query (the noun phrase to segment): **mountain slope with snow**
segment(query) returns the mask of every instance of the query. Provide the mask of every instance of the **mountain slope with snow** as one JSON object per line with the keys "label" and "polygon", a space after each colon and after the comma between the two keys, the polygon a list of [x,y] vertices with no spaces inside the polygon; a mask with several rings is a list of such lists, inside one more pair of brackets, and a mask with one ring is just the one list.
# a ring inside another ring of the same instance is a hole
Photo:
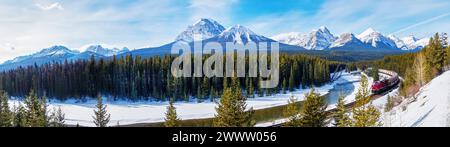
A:
{"label": "mountain slope with snow", "polygon": [[0,65],[0,70],[7,70],[16,68],[20,66],[24,67],[32,65],[40,65],[48,63],[57,62],[63,62],[66,60],[70,61],[81,60],[89,60],[92,56],[96,58],[102,58],[123,53],[130,50],[127,48],[120,49],[116,48],[105,48],[100,45],[91,45],[79,50],[85,50],[84,52],[80,52],[76,50],[72,50],[64,46],[53,46],[49,48],[42,49],[42,50],[36,53],[29,55],[17,57],[11,60],[7,61]]}
{"label": "mountain slope with snow", "polygon": [[125,47],[121,49],[114,47],[107,47],[104,45],[89,45],[84,47],[83,47],[79,50],[84,50],[86,52],[90,52],[102,55],[103,56],[111,56],[127,52],[129,51],[129,49]]}
{"label": "mountain slope with snow", "polygon": [[388,116],[386,116],[384,122],[385,126],[417,127],[450,127],[450,71],[448,71],[434,79],[428,84],[421,88],[418,94],[416,94],[415,98],[410,98],[406,100],[398,106],[394,108],[391,112],[384,114]]}
{"label": "mountain slope with snow", "polygon": [[277,35],[272,37],[271,38],[282,43],[288,44],[291,45],[295,45],[300,46],[306,49],[313,50],[323,50],[328,48],[337,38],[332,34],[330,32],[326,27],[323,26],[318,29],[313,31],[308,34],[303,34],[295,32]]}
{"label": "mountain slope with snow", "polygon": [[227,29],[223,32],[217,36],[211,39],[220,42],[231,42],[241,44],[245,44],[249,42],[256,42],[254,43],[263,42],[274,42],[273,40],[263,36],[255,33],[249,29],[245,27],[240,25],[236,25]]}
{"label": "mountain slope with snow", "polygon": [[184,41],[188,42],[197,41],[208,39],[216,36],[223,32],[225,29],[223,26],[214,20],[210,19],[206,19],[205,18],[201,19],[193,25],[188,27],[187,29],[177,36],[176,41]]}
{"label": "mountain slope with snow", "polygon": [[61,62],[65,60],[65,59],[72,58],[79,54],[79,52],[77,51],[71,50],[66,47],[62,46],[51,46],[53,47],[43,49],[40,51],[36,53],[29,55],[17,57],[11,60],[7,61],[0,65],[0,70],[7,70],[15,68],[20,66],[24,67],[25,66],[35,65],[33,64],[39,65],[51,62]]}
{"label": "mountain slope with snow", "polygon": [[364,31],[364,32],[357,36],[358,39],[362,41],[362,42],[372,46],[372,47],[380,49],[398,49],[396,43],[390,39],[381,34],[380,32],[376,31],[372,28],[368,28],[368,29]]}
{"label": "mountain slope with snow", "polygon": [[419,50],[423,48],[427,45],[428,45],[429,39],[430,38],[427,38],[419,39],[414,36],[410,35],[411,36],[401,38],[401,39],[393,35],[389,35],[388,38],[394,41],[397,47],[403,50]]}
{"label": "mountain slope with snow", "polygon": [[334,42],[333,43],[330,47],[331,50],[337,50],[341,49],[350,50],[358,50],[371,49],[372,47],[364,43],[357,38],[354,34],[349,33],[345,33],[341,35],[340,35],[338,39]]}

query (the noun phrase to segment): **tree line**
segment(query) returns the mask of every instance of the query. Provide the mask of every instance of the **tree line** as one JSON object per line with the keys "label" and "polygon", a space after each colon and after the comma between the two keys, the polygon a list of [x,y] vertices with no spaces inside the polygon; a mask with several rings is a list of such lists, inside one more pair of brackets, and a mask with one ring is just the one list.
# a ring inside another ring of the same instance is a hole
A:
{"label": "tree line", "polygon": [[[172,55],[151,57],[143,59],[139,56],[128,55],[120,58],[115,56],[109,59],[96,59],[93,57],[89,60],[68,61],[45,64],[40,66],[36,65],[32,66],[22,67],[0,73],[0,89],[4,90],[14,97],[23,97],[33,89],[39,97],[45,95],[51,98],[65,100],[71,98],[83,100],[87,98],[94,98],[99,94],[106,97],[115,99],[142,100],[152,99],[161,100],[167,100],[172,99],[176,101],[184,100],[188,101],[195,97],[200,102],[208,99],[212,101],[224,93],[227,85],[230,85],[231,78],[214,77],[210,78],[204,77],[186,77],[176,78],[172,76],[170,69],[171,63],[176,56],[170,56]],[[248,98],[264,96],[291,91],[300,88],[304,88],[314,86],[320,86],[331,81],[330,73],[345,68],[345,64],[329,61],[315,57],[303,55],[292,55],[282,54],[280,57],[280,81],[277,87],[269,89],[263,89],[259,82],[263,77],[252,77],[238,78],[239,86],[243,91],[243,95]],[[249,60],[248,55],[246,58],[246,70],[248,70]]]}

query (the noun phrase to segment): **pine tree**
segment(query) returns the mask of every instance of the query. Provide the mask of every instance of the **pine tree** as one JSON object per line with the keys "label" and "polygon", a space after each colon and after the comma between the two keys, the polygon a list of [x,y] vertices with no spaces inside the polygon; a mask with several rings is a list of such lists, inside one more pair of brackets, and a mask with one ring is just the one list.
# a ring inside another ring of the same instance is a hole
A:
{"label": "pine tree", "polygon": [[349,127],[351,122],[350,118],[347,113],[347,111],[345,105],[344,97],[339,97],[336,107],[336,110],[333,115],[334,123],[332,124],[336,127]]}
{"label": "pine tree", "polygon": [[294,76],[294,71],[293,67],[291,67],[289,79],[289,91],[292,91],[290,92],[294,91],[295,85],[295,76],[294,78],[295,74]]}
{"label": "pine tree", "polygon": [[371,76],[372,75],[374,81],[379,81],[380,80],[379,77],[379,71],[377,70],[379,70],[377,66],[374,66],[372,70]]}
{"label": "pine tree", "polygon": [[49,125],[51,127],[66,127],[65,122],[65,115],[62,111],[60,107],[57,110],[55,107],[51,114],[49,118],[50,118]]}
{"label": "pine tree", "polygon": [[0,91],[0,127],[12,127],[13,123],[12,122],[12,113],[9,108],[8,103],[9,96],[8,95],[5,91]]}
{"label": "pine tree", "polygon": [[169,104],[169,106],[167,106],[167,110],[165,115],[166,115],[164,126],[167,127],[179,127],[179,122],[180,120],[177,115],[176,109],[173,104],[173,102],[172,100]]}
{"label": "pine tree", "polygon": [[258,90],[257,88],[258,92],[258,97],[263,97],[264,95],[264,89],[262,87],[262,83],[261,85],[262,79],[261,75],[260,77],[259,75],[258,82]]}
{"label": "pine tree", "polygon": [[209,96],[210,91],[210,87],[209,78],[206,76],[204,76],[203,79],[201,86],[201,98],[203,99],[207,98],[208,94]]}
{"label": "pine tree", "polygon": [[359,88],[355,98],[355,103],[352,109],[352,126],[355,127],[370,127],[379,126],[382,124],[379,124],[379,120],[381,113],[371,104],[369,104],[371,99],[370,98],[370,93],[368,87],[367,77],[363,75],[361,75],[361,87]]}
{"label": "pine tree", "polygon": [[285,77],[282,83],[282,93],[284,94],[288,93],[286,92],[287,90],[287,81]]}
{"label": "pine tree", "polygon": [[450,66],[450,46],[448,46],[446,50],[446,54],[448,55],[446,55],[447,59],[447,66]]}
{"label": "pine tree", "polygon": [[327,105],[324,97],[320,96],[316,93],[314,92],[314,88],[306,95],[306,99],[303,103],[302,110],[301,108],[300,115],[301,113],[300,125],[303,127],[324,127],[328,124],[327,119],[326,108],[327,110]]}
{"label": "pine tree", "polygon": [[288,102],[288,104],[286,108],[283,112],[283,114],[284,118],[288,118],[288,121],[285,123],[284,124],[285,127],[299,127],[300,125],[300,115],[299,111],[300,109],[298,108],[297,101],[294,96],[291,96]]}
{"label": "pine tree", "polygon": [[26,115],[26,126],[29,127],[46,127],[47,125],[47,115],[46,111],[47,107],[46,105],[46,101],[45,97],[39,98],[34,90],[31,90],[29,94],[26,98],[24,102],[25,103]]}
{"label": "pine tree", "polygon": [[231,87],[225,90],[216,109],[217,114],[216,114],[214,119],[213,126],[218,127],[249,127],[254,125],[254,121],[251,120],[254,112],[252,108],[246,112],[246,98],[243,96],[240,88],[238,79],[234,76],[233,78]]}
{"label": "pine tree", "polygon": [[107,114],[107,105],[105,105],[103,104],[103,100],[101,96],[102,95],[98,95],[97,99],[96,110],[94,110],[94,114],[96,114],[92,117],[94,120],[94,124],[98,127],[106,127],[110,120],[110,114]]}
{"label": "pine tree", "polygon": [[18,105],[20,106],[14,108],[14,109],[13,126],[16,127],[26,127],[27,125],[27,113],[25,107],[21,106],[23,105]]}
{"label": "pine tree", "polygon": [[248,96],[249,94],[250,98],[254,98],[254,93],[255,95],[254,88],[253,80],[250,78],[249,83]]}
{"label": "pine tree", "polygon": [[387,112],[391,111],[394,106],[394,101],[393,101],[391,96],[389,94],[387,98],[387,103],[385,104],[384,111]]}

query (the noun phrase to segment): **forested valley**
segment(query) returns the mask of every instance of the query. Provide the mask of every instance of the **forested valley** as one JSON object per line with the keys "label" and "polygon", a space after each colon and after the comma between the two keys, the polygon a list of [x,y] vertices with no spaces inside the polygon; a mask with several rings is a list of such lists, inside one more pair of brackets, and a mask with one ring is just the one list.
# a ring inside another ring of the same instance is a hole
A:
{"label": "forested valley", "polygon": [[[135,101],[142,100],[154,100],[165,101],[171,99],[179,101],[189,101],[194,99],[200,102],[207,100],[213,101],[222,95],[223,91],[230,83],[230,78],[214,77],[210,78],[204,77],[200,78],[194,77],[188,77],[174,78],[171,73],[170,69],[171,63],[176,56],[171,55],[150,57],[144,59],[139,56],[128,55],[121,57],[113,57],[109,59],[97,59],[93,57],[89,60],[57,62],[49,64],[20,67],[14,70],[4,71],[0,73],[0,89],[5,90],[10,95],[14,97],[23,97],[33,90],[40,96],[46,96],[53,99],[64,100],[70,99],[85,100],[101,95],[110,99],[119,100],[123,99]],[[282,93],[300,88],[305,88],[313,86],[320,86],[331,81],[330,73],[346,68],[346,64],[338,62],[329,61],[316,57],[305,55],[295,55],[281,54],[279,59],[280,63],[280,77],[278,87],[270,89],[260,88],[260,81],[263,77],[252,77],[238,78],[241,88],[244,92],[246,97],[250,98],[271,95],[277,93]],[[249,59],[247,55],[246,60],[246,70],[248,70]],[[204,56],[203,61],[207,58]]]}

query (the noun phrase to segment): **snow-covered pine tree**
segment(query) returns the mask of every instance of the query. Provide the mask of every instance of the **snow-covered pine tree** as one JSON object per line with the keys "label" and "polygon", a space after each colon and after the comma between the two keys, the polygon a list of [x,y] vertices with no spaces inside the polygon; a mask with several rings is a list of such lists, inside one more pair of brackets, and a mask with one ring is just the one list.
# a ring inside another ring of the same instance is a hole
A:
{"label": "snow-covered pine tree", "polygon": [[300,121],[299,110],[300,110],[297,104],[297,99],[293,96],[291,96],[288,102],[288,104],[286,108],[283,112],[283,116],[284,118],[288,118],[288,121],[282,125],[285,127],[299,127],[300,125]]}
{"label": "snow-covered pine tree", "polygon": [[49,125],[51,127],[66,127],[65,122],[65,115],[62,111],[60,107],[58,109],[54,108],[49,117],[50,118]]}
{"label": "snow-covered pine tree", "polygon": [[336,127],[349,127],[351,123],[351,121],[347,111],[345,107],[345,104],[344,97],[340,96],[339,98],[336,106],[336,110],[333,115],[334,123],[332,124]]}
{"label": "snow-covered pine tree", "polygon": [[301,127],[326,127],[328,123],[327,118],[326,110],[328,105],[327,104],[326,105],[325,98],[321,96],[314,92],[314,88],[306,95],[306,99],[303,103],[302,110],[301,108],[300,115],[301,115],[300,124]]}
{"label": "snow-covered pine tree", "polygon": [[103,100],[100,94],[97,98],[96,110],[94,110],[94,116],[92,116],[94,120],[94,124],[98,127],[106,127],[110,120],[110,114],[107,113],[107,105],[105,105],[103,104]]}
{"label": "snow-covered pine tree", "polygon": [[180,126],[179,122],[180,120],[177,115],[176,109],[173,104],[173,101],[171,101],[167,107],[167,112],[166,110],[165,117],[166,115],[164,126],[167,127],[178,127]]}
{"label": "snow-covered pine tree", "polygon": [[7,93],[4,91],[0,91],[0,127],[12,127],[13,124],[12,121],[13,116],[12,118],[13,113],[10,110],[8,104],[9,97]]}

